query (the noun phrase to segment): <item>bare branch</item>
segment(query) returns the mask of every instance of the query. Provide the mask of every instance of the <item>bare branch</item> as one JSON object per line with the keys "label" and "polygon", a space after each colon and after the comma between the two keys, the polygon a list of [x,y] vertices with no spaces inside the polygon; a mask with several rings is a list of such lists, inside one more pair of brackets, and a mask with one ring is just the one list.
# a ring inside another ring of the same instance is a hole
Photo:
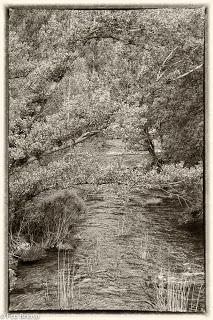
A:
{"label": "bare branch", "polygon": [[[67,149],[72,148],[78,144],[81,143],[86,140],[92,137],[93,136],[97,135],[100,131],[101,130],[97,130],[97,131],[88,132],[83,134],[75,141],[71,144],[60,147],[59,148],[44,152],[41,156],[41,158],[42,158],[51,154],[62,151]],[[27,166],[32,163],[36,161],[38,161],[38,159],[33,157],[34,158],[31,158],[27,161],[20,167],[19,166],[16,170],[16,172],[21,170],[22,168]]]}
{"label": "bare branch", "polygon": [[29,70],[19,70],[9,71],[9,75],[8,78],[9,80],[23,78],[27,78],[28,75],[36,69],[36,67],[33,68]]}
{"label": "bare branch", "polygon": [[100,130],[96,130],[96,131],[89,132],[82,134],[76,141],[72,141],[74,142],[70,145],[67,145],[50,151],[46,152],[41,156],[47,156],[56,152],[57,152],[68,149],[68,148],[72,148],[78,144],[81,143],[86,140],[98,134],[99,132],[100,134]]}
{"label": "bare branch", "polygon": [[135,41],[131,39],[124,39],[121,37],[109,34],[101,34],[97,35],[91,35],[87,36],[85,40],[83,41],[83,45],[84,45],[88,42],[93,39],[99,40],[104,39],[110,39],[122,42],[125,44],[136,45]]}
{"label": "bare branch", "polygon": [[182,78],[186,76],[195,71],[203,66],[203,63],[199,65],[193,69],[192,69],[189,71],[175,78],[171,79],[172,80],[177,80]]}
{"label": "bare branch", "polygon": [[178,47],[177,45],[169,54],[165,59],[160,67],[160,68],[158,72],[156,81],[159,81],[161,77],[162,77],[165,72],[166,71],[162,72],[162,69],[166,63],[171,57],[172,55]]}

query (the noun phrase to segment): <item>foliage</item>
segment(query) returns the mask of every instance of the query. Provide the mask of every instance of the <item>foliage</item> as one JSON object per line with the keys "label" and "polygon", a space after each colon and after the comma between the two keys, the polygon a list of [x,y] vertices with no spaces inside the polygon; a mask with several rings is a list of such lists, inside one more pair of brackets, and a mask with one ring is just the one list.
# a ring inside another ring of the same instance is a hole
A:
{"label": "foliage", "polygon": [[[170,196],[174,196],[190,207],[196,198],[196,206],[200,199],[200,185],[201,165],[197,166],[203,157],[203,63],[204,22],[205,14],[203,8],[179,9],[168,8],[133,10],[70,10],[23,8],[9,9],[9,77],[8,81],[9,93],[9,174],[10,226],[12,226],[27,202],[44,190],[70,188],[73,184],[90,183],[115,183],[126,186],[151,187],[157,186]],[[159,164],[153,140],[160,140],[165,162],[175,163],[184,162],[176,165],[160,166],[161,174],[154,169],[146,174],[147,167],[132,169],[113,164],[111,169],[101,168],[100,158],[97,152],[82,151],[80,146],[87,148],[86,142],[91,141],[95,147],[99,137],[104,139],[118,137],[125,141],[127,148],[135,150],[148,150],[154,160],[153,165]]]}
{"label": "foliage", "polygon": [[122,139],[126,143],[126,147],[131,150],[142,150],[146,149],[146,138],[144,130],[145,125],[147,122],[147,118],[145,117],[145,113],[147,110],[147,106],[140,106],[136,104],[135,105],[127,104],[123,104],[117,113],[116,118],[117,126],[109,127],[109,131],[112,130],[114,135]]}
{"label": "foliage", "polygon": [[155,190],[157,191],[166,198],[177,200],[182,207],[185,208],[185,212],[183,216],[177,217],[177,221],[181,223],[187,222],[196,223],[197,220],[202,221],[203,217],[203,170],[202,163],[190,168],[184,166],[183,162],[175,164],[171,164],[163,165],[160,174],[156,168],[147,171],[146,162],[143,167],[142,165],[128,168],[125,164],[120,164],[117,162],[112,165],[109,169],[102,173],[99,183],[105,181],[111,184],[113,190],[120,198],[127,202],[131,199],[131,194],[136,191],[151,190]]}
{"label": "foliage", "polygon": [[203,159],[203,126],[204,116],[203,83],[203,73],[202,69],[196,71],[185,78],[177,80],[175,84],[171,83],[164,89],[160,90],[154,99],[150,110],[150,114],[152,121],[156,121],[158,125],[156,129],[161,138],[162,149],[164,150],[164,157],[172,162],[184,161],[186,165],[193,166]]}
{"label": "foliage", "polygon": [[155,169],[152,170],[141,177],[139,175],[139,183],[145,183],[147,188],[156,188],[161,190],[171,198],[177,198],[180,203],[192,208],[202,207],[203,193],[203,188],[202,190],[203,182],[203,171],[202,164],[189,168],[184,167],[183,162],[177,164],[163,165],[161,173],[157,173]]}

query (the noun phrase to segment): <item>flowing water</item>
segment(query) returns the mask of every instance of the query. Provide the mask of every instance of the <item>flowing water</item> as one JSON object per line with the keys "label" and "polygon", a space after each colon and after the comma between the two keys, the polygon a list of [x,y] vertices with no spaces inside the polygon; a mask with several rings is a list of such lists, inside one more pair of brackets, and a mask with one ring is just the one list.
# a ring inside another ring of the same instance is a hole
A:
{"label": "flowing water", "polygon": [[[10,310],[56,310],[65,308],[72,310],[120,310],[155,311],[160,309],[157,304],[161,277],[167,277],[169,273],[180,279],[185,275],[190,274],[195,282],[200,284],[204,284],[204,243],[202,233],[191,232],[177,227],[177,217],[183,209],[173,202],[169,202],[158,195],[143,191],[133,194],[131,203],[124,205],[107,185],[98,190],[88,187],[83,191],[87,208],[86,213],[81,216],[79,223],[75,229],[75,249],[68,252],[61,251],[57,252],[49,252],[46,258],[33,264],[23,264],[18,267],[18,278],[15,290],[10,294]],[[68,278],[64,271],[64,284],[61,288],[61,292],[58,296],[59,270],[68,269],[72,277]],[[194,297],[200,296],[198,310],[205,310],[205,297],[203,289]],[[61,298],[70,295],[64,303]],[[70,286],[67,290],[67,281]],[[81,189],[78,194],[83,194]]]}

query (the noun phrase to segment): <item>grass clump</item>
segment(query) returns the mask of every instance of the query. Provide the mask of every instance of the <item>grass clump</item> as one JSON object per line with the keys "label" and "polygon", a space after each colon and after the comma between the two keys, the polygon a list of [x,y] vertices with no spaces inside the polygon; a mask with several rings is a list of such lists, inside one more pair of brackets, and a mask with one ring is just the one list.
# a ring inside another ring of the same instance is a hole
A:
{"label": "grass clump", "polygon": [[18,212],[15,216],[15,218],[9,232],[9,274],[10,292],[14,288],[16,280],[16,273],[18,261],[25,262],[34,262],[46,257],[46,249],[62,247],[66,246],[66,241],[72,246],[73,227],[79,220],[80,214],[85,211],[85,207],[81,198],[72,190],[62,190],[38,197],[37,197]]}
{"label": "grass clump", "polygon": [[69,257],[70,256],[66,255],[66,250],[63,254],[63,256],[61,259],[60,255],[60,251],[58,251],[58,264],[57,285],[57,296],[58,304],[60,309],[69,309],[72,305],[74,297],[74,282],[75,268],[75,264],[72,265],[70,262]]}
{"label": "grass clump", "polygon": [[197,283],[193,281],[192,277],[178,277],[169,273],[165,276],[161,273],[158,278],[157,291],[156,309],[159,311],[180,312],[197,312],[204,311],[201,305],[201,298],[204,292],[204,288],[202,283]]}
{"label": "grass clump", "polygon": [[30,245],[26,248],[18,248],[18,250],[16,252],[15,257],[16,257],[22,262],[32,262],[40,260],[45,257],[46,257],[46,251],[41,246],[41,245],[36,244],[34,245]]}
{"label": "grass clump", "polygon": [[[33,238],[33,242],[38,243],[45,249],[56,247],[68,239],[73,227],[78,220],[80,215],[85,209],[82,199],[72,190],[60,190],[47,195],[43,195],[34,199],[34,202],[27,206],[25,206],[24,214],[22,215],[22,219],[19,225],[19,229],[18,234],[22,236],[30,242]],[[32,250],[37,250],[39,247],[33,247]]]}

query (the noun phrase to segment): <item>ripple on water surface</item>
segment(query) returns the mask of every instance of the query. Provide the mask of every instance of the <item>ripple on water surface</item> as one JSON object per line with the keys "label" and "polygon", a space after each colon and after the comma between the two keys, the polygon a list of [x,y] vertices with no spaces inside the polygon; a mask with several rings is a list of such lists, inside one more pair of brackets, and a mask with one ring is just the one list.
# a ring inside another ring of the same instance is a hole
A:
{"label": "ripple on water surface", "polygon": [[[29,265],[19,265],[17,286],[10,296],[10,310],[41,310],[50,309],[54,310],[62,308],[81,310],[124,310],[157,311],[156,299],[159,286],[159,276],[164,276],[170,272],[177,277],[181,277],[185,274],[194,275],[202,284],[204,280],[204,243],[202,237],[176,228],[177,217],[181,209],[170,204],[161,203],[157,200],[152,203],[153,195],[136,195],[139,202],[124,208],[111,193],[106,195],[88,192],[87,211],[76,229],[78,242],[75,251],[66,254],[65,264],[58,265],[58,253],[50,252],[45,260]],[[67,260],[71,276],[69,286],[66,290],[70,295],[68,303],[63,306],[58,304],[58,269],[67,269]],[[204,295],[202,290],[202,300],[204,305]],[[64,261],[63,252],[60,258]]]}

